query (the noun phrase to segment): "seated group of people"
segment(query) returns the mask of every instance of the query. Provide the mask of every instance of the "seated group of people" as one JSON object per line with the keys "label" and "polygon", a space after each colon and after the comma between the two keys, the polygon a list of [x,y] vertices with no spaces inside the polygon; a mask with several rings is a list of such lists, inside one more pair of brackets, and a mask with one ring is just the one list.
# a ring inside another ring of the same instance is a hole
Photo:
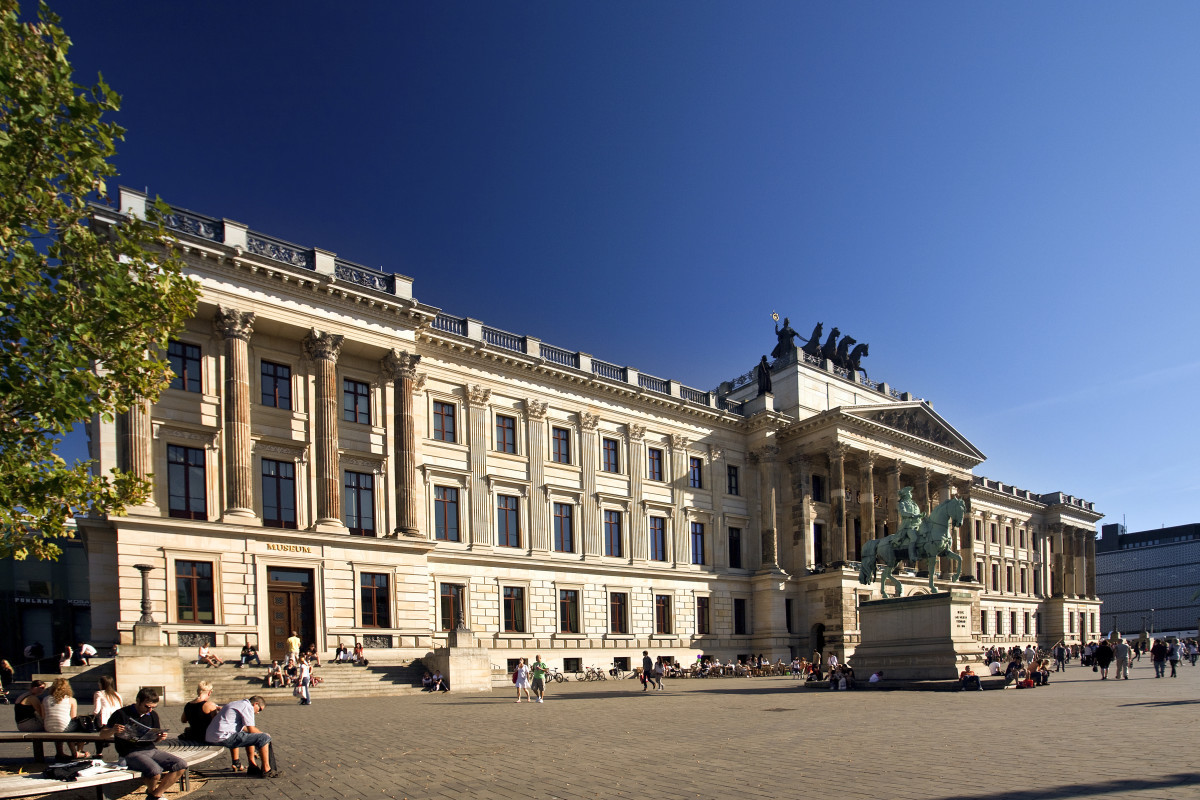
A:
{"label": "seated group of people", "polygon": [[[276,765],[276,753],[271,744],[271,737],[256,726],[256,715],[266,708],[266,700],[258,695],[220,705],[212,700],[212,684],[201,680],[197,685],[195,698],[184,706],[181,722],[188,724],[180,738],[186,740],[224,746],[231,750],[232,770],[264,778],[274,778],[281,774]],[[243,765],[240,756],[241,747],[246,749],[247,763]]]}
{"label": "seated group of people", "polygon": [[364,649],[362,643],[356,641],[351,649],[349,649],[339,642],[336,649],[334,659],[334,663],[347,663],[366,666],[369,663],[364,654]]}
{"label": "seated group of people", "polygon": [[423,691],[434,692],[449,692],[448,683],[444,677],[440,670],[436,670],[431,674],[427,669],[422,678]]}
{"label": "seated group of people", "polygon": [[322,678],[311,671],[314,667],[319,666],[319,662],[313,664],[308,655],[303,655],[298,658],[290,654],[284,663],[273,660],[264,677],[264,687],[269,688],[299,687],[303,685],[304,679],[308,678],[308,685],[317,686],[324,682]]}
{"label": "seated group of people", "polygon": [[[1027,663],[1024,658],[1024,653],[1013,652],[1008,665],[1002,669],[998,661],[991,662],[987,667],[990,675],[1004,675],[1004,688],[1030,688],[1049,685],[1050,667],[1049,659],[1034,659]],[[959,690],[982,691],[981,679],[968,663],[959,675]]]}

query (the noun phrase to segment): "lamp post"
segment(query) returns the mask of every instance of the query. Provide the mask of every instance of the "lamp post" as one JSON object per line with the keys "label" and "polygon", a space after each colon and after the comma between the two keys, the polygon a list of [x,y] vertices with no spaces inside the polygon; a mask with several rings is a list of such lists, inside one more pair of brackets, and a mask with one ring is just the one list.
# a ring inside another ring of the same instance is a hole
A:
{"label": "lamp post", "polygon": [[133,566],[141,573],[141,616],[133,626],[134,645],[152,645],[156,646],[160,644],[160,630],[159,626],[152,617],[152,606],[149,593],[149,574],[154,568],[151,564],[137,564]]}

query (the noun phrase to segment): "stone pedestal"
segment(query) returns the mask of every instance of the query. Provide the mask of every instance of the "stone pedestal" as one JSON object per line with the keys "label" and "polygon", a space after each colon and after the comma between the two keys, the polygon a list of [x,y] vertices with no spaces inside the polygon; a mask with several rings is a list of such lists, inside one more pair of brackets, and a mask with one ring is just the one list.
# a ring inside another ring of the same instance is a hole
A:
{"label": "stone pedestal", "polygon": [[448,637],[448,646],[436,649],[421,660],[431,669],[440,669],[447,680],[451,691],[458,692],[488,692],[492,691],[491,676],[490,649],[482,646],[477,637],[469,630],[452,630]]}
{"label": "stone pedestal", "polygon": [[[156,644],[124,644],[120,646],[119,654],[114,660],[115,676],[123,696],[131,700],[141,687],[153,687],[159,691],[164,705],[185,704],[193,695],[184,688],[183,661],[180,657],[178,648],[161,646]],[[150,626],[135,625],[135,642],[139,636],[139,628]]]}
{"label": "stone pedestal", "polygon": [[860,605],[861,641],[850,660],[858,679],[865,680],[875,671],[883,670],[886,680],[957,680],[962,664],[977,661],[980,650],[972,631],[972,610],[976,600],[974,591],[955,589],[947,592],[865,602]]}

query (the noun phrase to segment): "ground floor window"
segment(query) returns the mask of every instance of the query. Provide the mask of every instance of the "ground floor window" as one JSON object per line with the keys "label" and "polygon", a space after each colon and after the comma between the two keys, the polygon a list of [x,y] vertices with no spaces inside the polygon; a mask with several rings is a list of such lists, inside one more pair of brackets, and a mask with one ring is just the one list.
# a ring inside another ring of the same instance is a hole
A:
{"label": "ground floor window", "polygon": [[671,597],[668,595],[655,595],[655,629],[657,634],[670,634],[672,631],[671,618]]}
{"label": "ground floor window", "polygon": [[503,587],[503,630],[507,633],[525,633],[524,604],[524,592],[522,587]]}
{"label": "ground floor window", "polygon": [[214,610],[213,566],[211,562],[176,560],[175,565],[177,621],[182,622],[191,622],[209,624],[215,623]]}
{"label": "ground floor window", "polygon": [[628,620],[628,595],[623,592],[612,592],[610,596],[610,633],[617,634],[625,634],[629,633]]}
{"label": "ground floor window", "polygon": [[559,593],[559,602],[560,632],[565,633],[577,634],[581,632],[579,617],[579,591],[574,589],[561,589]]}
{"label": "ground floor window", "polygon": [[711,633],[710,618],[710,598],[706,597],[696,597],[696,614],[697,618],[696,631],[698,635],[707,635]]}
{"label": "ground floor window", "polygon": [[362,608],[361,621],[362,627],[390,627],[389,598],[389,582],[387,574],[363,572],[360,577],[360,588]]}
{"label": "ground floor window", "polygon": [[747,600],[740,598],[733,600],[734,624],[734,635],[746,635],[748,632],[747,615]]}
{"label": "ground floor window", "polygon": [[465,586],[459,584],[443,583],[440,586],[440,616],[441,630],[449,631],[455,628],[459,611],[463,612],[465,621],[465,610],[463,603]]}

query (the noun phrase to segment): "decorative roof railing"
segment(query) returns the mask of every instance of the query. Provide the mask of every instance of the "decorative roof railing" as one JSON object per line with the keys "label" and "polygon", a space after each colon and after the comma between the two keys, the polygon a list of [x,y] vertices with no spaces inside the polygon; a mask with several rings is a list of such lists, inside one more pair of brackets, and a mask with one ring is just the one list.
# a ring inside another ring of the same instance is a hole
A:
{"label": "decorative roof railing", "polygon": [[681,397],[686,400],[707,406],[711,406],[710,394],[687,386],[681,386],[680,391]]}
{"label": "decorative roof railing", "polygon": [[639,373],[638,380],[640,386],[663,394],[670,394],[670,390],[669,381],[648,375]]}
{"label": "decorative roof railing", "polygon": [[394,275],[339,259],[335,263],[335,277],[364,287],[390,293],[395,293],[395,280]]}
{"label": "decorative roof railing", "polygon": [[515,352],[525,353],[526,349],[524,337],[497,329],[484,326],[482,329],[484,342]]}
{"label": "decorative roof railing", "polygon": [[560,365],[578,369],[580,365],[579,354],[574,352],[543,343],[539,344],[541,357],[547,360]]}
{"label": "decorative roof railing", "polygon": [[172,207],[171,213],[166,216],[164,222],[167,228],[202,238],[214,241],[222,241],[224,237],[224,225],[221,220]]}
{"label": "decorative roof railing", "polygon": [[613,364],[596,359],[592,359],[592,371],[595,375],[617,381],[623,382],[627,382],[627,369]]}
{"label": "decorative roof railing", "polygon": [[467,323],[465,319],[439,313],[435,318],[432,324],[434,329],[461,336],[467,336]]}
{"label": "decorative roof railing", "polygon": [[312,251],[282,240],[252,232],[247,232],[246,239],[246,248],[247,252],[281,262],[291,266],[311,270],[315,269],[314,256]]}

